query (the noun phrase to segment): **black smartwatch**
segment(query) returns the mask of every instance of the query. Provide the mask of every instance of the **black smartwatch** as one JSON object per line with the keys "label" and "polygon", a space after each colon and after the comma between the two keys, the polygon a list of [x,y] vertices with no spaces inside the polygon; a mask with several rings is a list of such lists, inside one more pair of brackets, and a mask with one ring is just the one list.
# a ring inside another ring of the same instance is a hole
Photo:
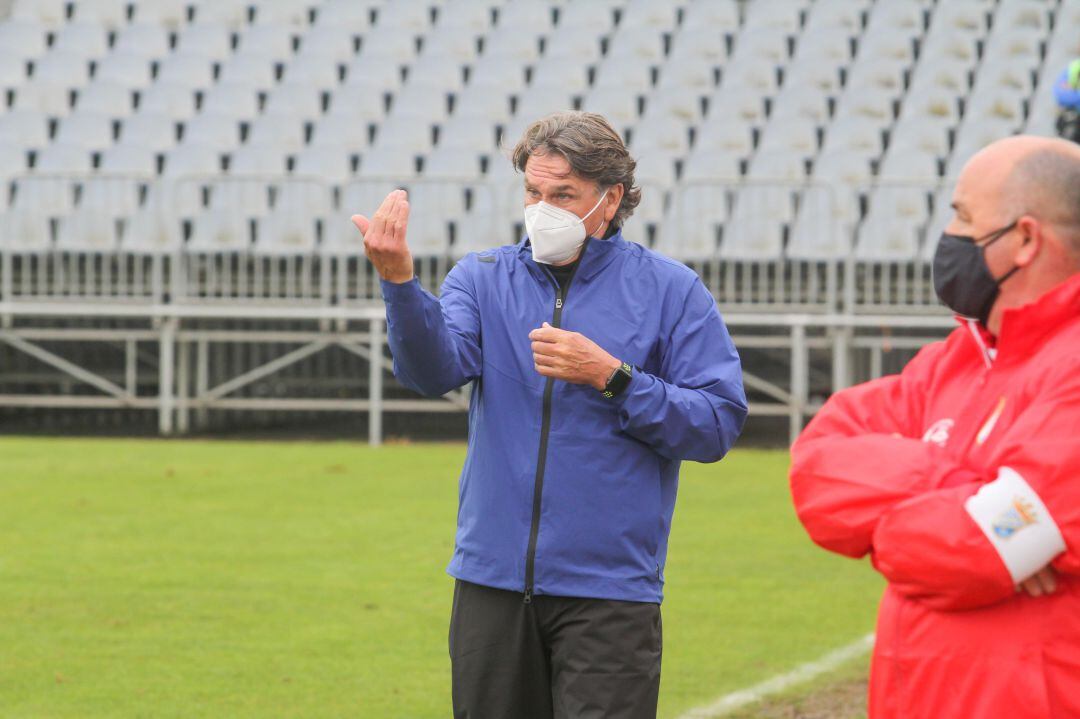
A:
{"label": "black smartwatch", "polygon": [[633,366],[623,361],[620,366],[614,370],[608,380],[602,393],[604,397],[610,399],[618,396],[626,389],[632,378]]}

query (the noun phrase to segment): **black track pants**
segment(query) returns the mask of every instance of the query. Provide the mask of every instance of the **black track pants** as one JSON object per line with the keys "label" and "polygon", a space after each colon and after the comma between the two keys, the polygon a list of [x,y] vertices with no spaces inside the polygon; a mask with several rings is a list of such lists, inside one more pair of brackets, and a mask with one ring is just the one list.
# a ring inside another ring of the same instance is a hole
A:
{"label": "black track pants", "polygon": [[662,637],[660,608],[657,604],[593,599],[535,596],[525,605],[522,593],[493,589],[457,580],[455,588],[449,640],[452,669],[454,718],[464,719],[655,719],[660,679]]}

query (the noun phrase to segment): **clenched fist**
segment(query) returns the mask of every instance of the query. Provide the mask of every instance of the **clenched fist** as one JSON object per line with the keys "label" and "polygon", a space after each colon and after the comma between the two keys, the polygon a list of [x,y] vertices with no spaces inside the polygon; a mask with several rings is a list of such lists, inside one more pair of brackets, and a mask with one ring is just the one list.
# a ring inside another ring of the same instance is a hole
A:
{"label": "clenched fist", "polygon": [[381,278],[389,282],[399,284],[410,281],[414,275],[413,261],[405,239],[409,213],[409,206],[406,191],[398,189],[392,192],[387,196],[370,220],[363,215],[353,215],[351,219],[363,236],[365,252]]}
{"label": "clenched fist", "polygon": [[603,391],[609,377],[622,363],[584,335],[553,327],[545,322],[541,327],[529,333],[536,371],[543,376],[562,380],[575,384],[586,384]]}

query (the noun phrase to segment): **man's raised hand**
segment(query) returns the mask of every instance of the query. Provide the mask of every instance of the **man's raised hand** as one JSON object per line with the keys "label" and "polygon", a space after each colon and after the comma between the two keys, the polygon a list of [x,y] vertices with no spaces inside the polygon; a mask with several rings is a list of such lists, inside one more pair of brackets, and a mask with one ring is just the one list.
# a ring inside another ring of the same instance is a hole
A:
{"label": "man's raised hand", "polygon": [[398,189],[392,192],[387,196],[370,220],[364,215],[353,215],[351,219],[363,236],[366,256],[370,259],[381,278],[389,282],[399,284],[410,281],[414,276],[413,261],[406,240],[406,234],[409,212],[409,205],[406,191]]}

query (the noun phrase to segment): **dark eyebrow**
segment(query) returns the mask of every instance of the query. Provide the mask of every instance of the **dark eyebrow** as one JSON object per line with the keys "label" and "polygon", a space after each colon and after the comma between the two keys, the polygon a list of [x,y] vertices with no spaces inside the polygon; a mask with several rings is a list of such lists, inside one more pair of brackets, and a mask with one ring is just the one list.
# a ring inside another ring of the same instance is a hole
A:
{"label": "dark eyebrow", "polygon": [[[575,186],[568,184],[554,186],[551,191],[555,193],[567,191],[576,191]],[[536,190],[537,188],[527,180],[525,180],[524,185],[527,190]]]}

